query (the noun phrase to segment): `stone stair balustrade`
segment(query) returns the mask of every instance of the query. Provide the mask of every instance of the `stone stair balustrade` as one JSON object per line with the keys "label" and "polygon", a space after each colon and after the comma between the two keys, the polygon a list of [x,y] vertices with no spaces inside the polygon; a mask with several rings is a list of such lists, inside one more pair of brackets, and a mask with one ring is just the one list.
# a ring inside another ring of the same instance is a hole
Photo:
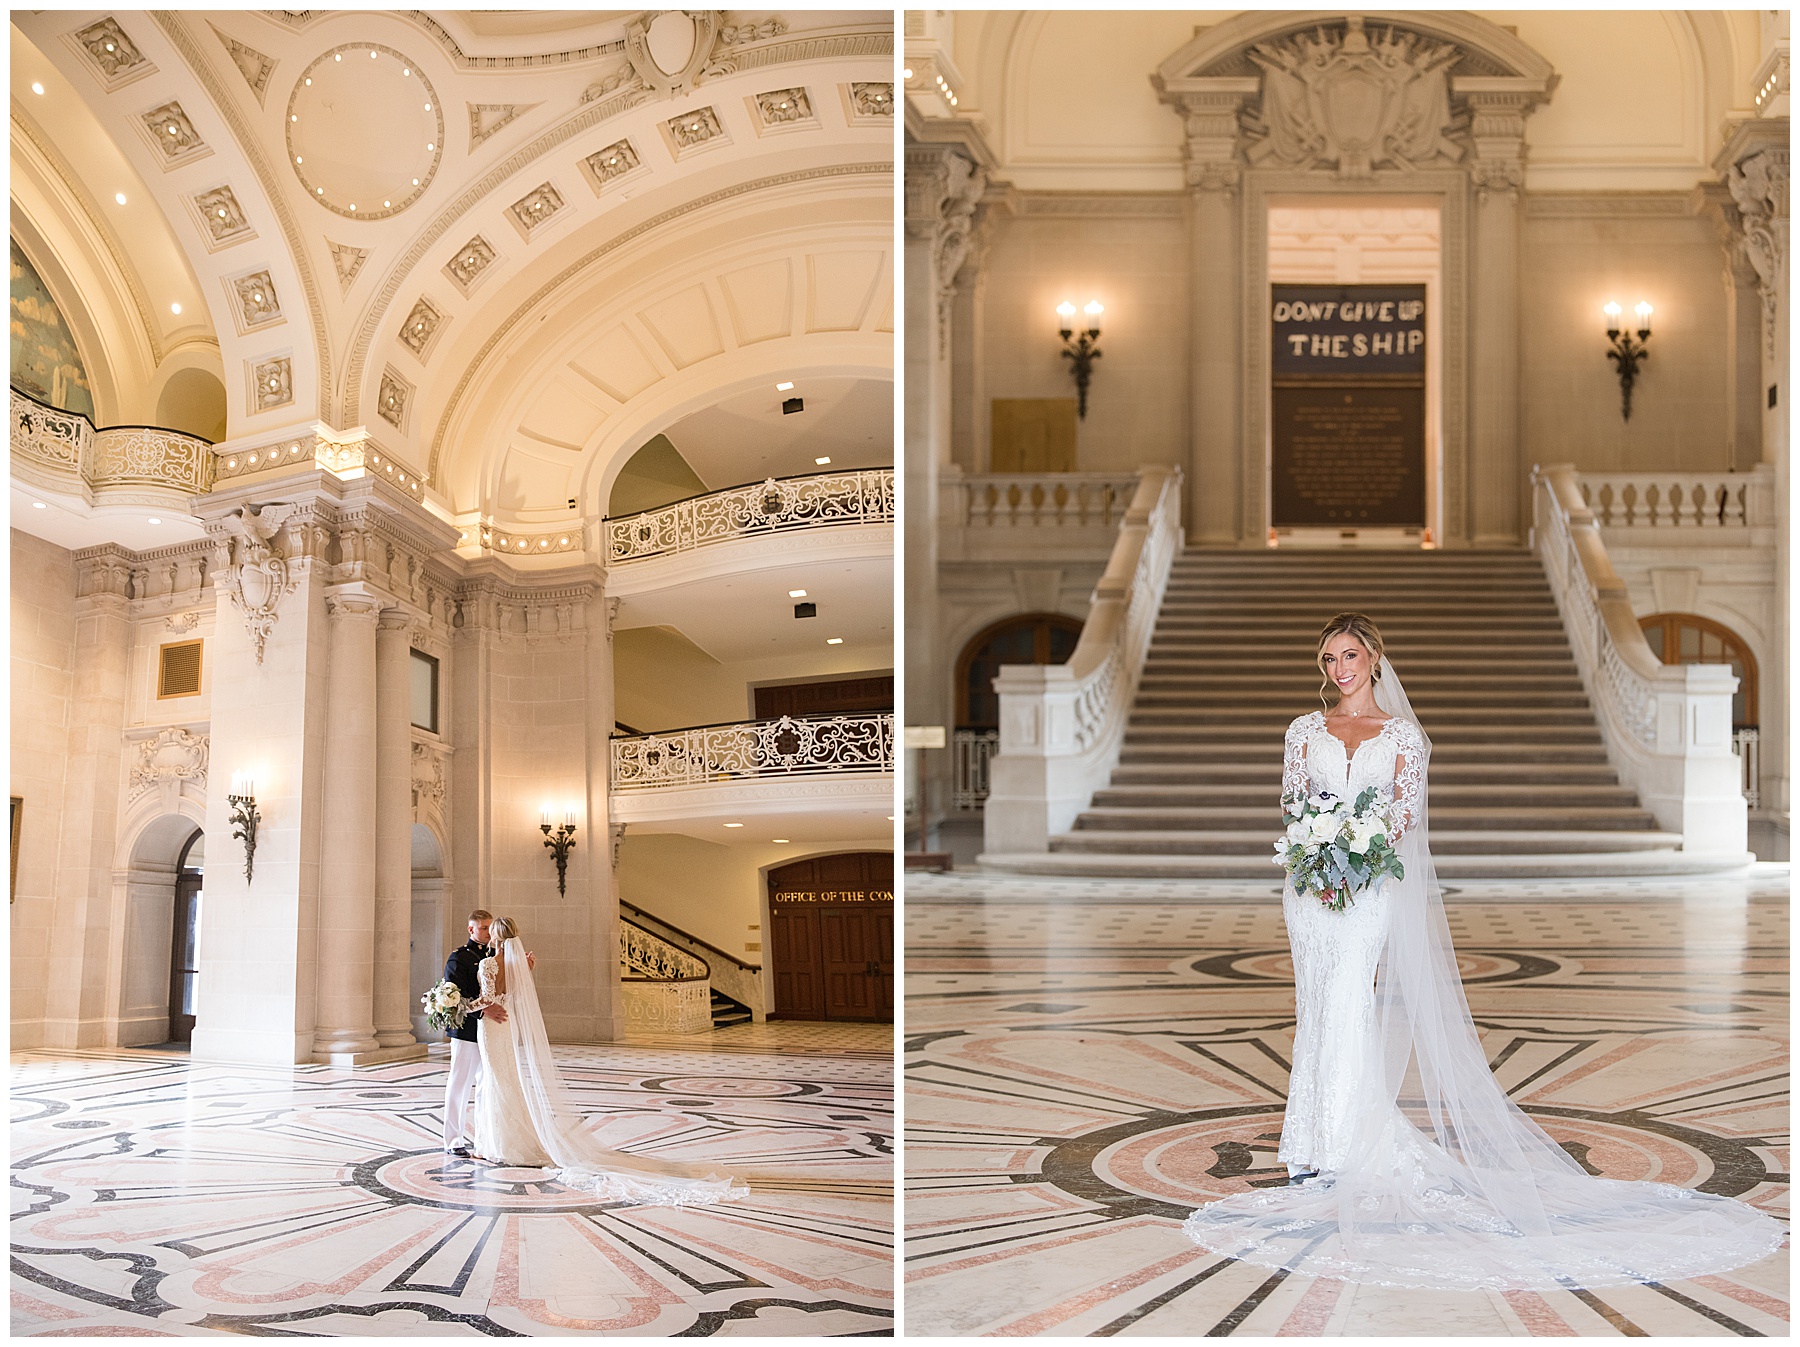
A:
{"label": "stone stair balustrade", "polygon": [[1051,837],[1067,830],[1116,763],[1144,657],[1174,558],[1182,546],[1180,507],[1182,475],[1179,468],[1145,467],[1093,598],[1081,638],[1066,665],[1004,665],[994,683],[1000,699],[1000,747],[989,763],[989,790],[983,819],[988,852],[1043,852]]}

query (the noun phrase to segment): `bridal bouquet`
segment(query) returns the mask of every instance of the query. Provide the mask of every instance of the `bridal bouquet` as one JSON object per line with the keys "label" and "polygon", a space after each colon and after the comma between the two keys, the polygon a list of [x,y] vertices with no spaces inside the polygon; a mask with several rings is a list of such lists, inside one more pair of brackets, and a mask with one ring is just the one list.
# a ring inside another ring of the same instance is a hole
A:
{"label": "bridal bouquet", "polygon": [[427,1020],[432,1026],[441,1030],[453,1030],[461,1028],[467,1015],[462,994],[452,981],[441,981],[422,996],[421,1002],[427,1013]]}
{"label": "bridal bouquet", "polygon": [[1284,835],[1276,840],[1274,862],[1291,874],[1297,892],[1316,897],[1329,911],[1342,911],[1357,895],[1387,876],[1404,879],[1404,869],[1390,841],[1391,821],[1375,787],[1366,787],[1352,804],[1325,792],[1308,796],[1283,795]]}

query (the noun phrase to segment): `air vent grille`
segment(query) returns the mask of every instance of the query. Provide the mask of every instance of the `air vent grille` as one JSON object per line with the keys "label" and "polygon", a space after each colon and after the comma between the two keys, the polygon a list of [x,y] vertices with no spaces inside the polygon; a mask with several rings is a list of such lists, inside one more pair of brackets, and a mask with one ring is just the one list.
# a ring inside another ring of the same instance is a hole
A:
{"label": "air vent grille", "polygon": [[196,695],[201,691],[202,640],[161,645],[158,699]]}

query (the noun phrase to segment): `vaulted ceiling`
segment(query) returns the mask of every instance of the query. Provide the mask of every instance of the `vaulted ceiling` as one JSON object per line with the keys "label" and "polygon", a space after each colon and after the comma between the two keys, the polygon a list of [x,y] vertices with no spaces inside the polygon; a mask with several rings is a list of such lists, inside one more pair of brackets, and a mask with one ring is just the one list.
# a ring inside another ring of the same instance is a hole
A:
{"label": "vaulted ceiling", "polygon": [[890,12],[591,12],[47,11],[13,13],[13,231],[64,308],[91,368],[101,422],[153,421],[160,393],[182,368],[207,369],[223,383],[230,445],[248,448],[314,423],[339,432],[360,425],[420,475],[441,512],[527,521],[579,497],[584,514],[602,511],[610,478],[638,446],[676,421],[796,378],[892,380],[893,19]]}

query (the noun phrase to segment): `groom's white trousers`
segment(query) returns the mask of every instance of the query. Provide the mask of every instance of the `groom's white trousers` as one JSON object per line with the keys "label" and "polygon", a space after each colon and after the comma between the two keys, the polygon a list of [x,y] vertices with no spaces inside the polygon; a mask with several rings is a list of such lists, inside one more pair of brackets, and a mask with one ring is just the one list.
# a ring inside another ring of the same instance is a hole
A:
{"label": "groom's white trousers", "polygon": [[480,1075],[481,1061],[478,1042],[452,1038],[450,1042],[451,1058],[444,1112],[443,1148],[447,1150],[470,1139],[466,1126],[468,1109],[473,1091]]}

